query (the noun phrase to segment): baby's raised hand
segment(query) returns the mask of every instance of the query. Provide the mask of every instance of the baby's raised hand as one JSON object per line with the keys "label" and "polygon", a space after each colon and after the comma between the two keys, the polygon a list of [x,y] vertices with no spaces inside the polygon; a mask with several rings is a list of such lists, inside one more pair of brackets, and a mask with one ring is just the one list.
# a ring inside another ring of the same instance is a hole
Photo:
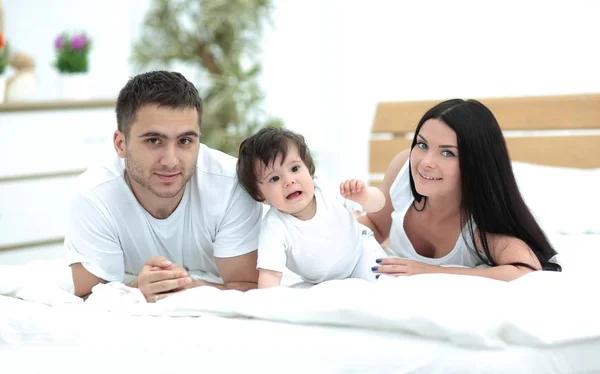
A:
{"label": "baby's raised hand", "polygon": [[363,181],[355,179],[350,179],[340,184],[340,192],[341,196],[347,199],[351,200],[360,204],[367,198],[367,187]]}

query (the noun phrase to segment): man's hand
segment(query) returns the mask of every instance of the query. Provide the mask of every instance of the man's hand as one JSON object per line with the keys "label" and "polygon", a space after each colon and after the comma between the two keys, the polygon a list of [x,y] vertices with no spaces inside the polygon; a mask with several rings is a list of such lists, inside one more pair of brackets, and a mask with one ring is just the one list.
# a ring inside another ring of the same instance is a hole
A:
{"label": "man's hand", "polygon": [[162,256],[156,256],[149,259],[142,268],[136,280],[136,285],[145,297],[148,302],[155,302],[161,299],[169,296],[184,289],[188,288],[193,284],[192,280],[188,275],[187,271],[180,266],[171,262]]}

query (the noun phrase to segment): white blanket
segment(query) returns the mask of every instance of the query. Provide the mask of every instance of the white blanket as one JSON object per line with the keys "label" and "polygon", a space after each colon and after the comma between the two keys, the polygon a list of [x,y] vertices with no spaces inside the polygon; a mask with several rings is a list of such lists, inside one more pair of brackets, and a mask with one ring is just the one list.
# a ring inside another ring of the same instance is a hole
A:
{"label": "white blanket", "polygon": [[[116,315],[185,316],[216,315],[230,317],[247,317],[300,324],[346,326],[415,334],[424,337],[445,340],[461,345],[477,347],[499,347],[509,344],[536,346],[550,346],[588,339],[600,339],[600,306],[592,296],[591,285],[600,284],[600,277],[587,273],[567,272],[563,273],[541,272],[532,273],[512,282],[503,282],[477,277],[435,274],[399,278],[383,277],[374,283],[354,279],[328,282],[306,289],[282,287],[245,292],[225,291],[207,287],[192,289],[162,300],[155,304],[147,304],[139,291],[119,283],[98,285],[85,303],[70,293],[68,282],[52,287],[51,272],[64,278],[67,274],[47,266],[43,272],[39,263],[22,267],[0,267],[0,293],[57,307],[68,305],[63,311],[76,317],[77,311],[110,314],[113,319]],[[49,278],[42,284],[32,275],[35,270]]]}

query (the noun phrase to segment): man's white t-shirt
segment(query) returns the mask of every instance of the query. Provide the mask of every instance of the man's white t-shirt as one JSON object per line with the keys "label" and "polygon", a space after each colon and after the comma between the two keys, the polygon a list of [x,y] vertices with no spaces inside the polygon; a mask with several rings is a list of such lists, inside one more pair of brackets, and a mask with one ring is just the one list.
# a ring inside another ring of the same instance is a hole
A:
{"label": "man's white t-shirt", "polygon": [[89,169],[79,177],[77,192],[70,205],[70,216],[65,241],[69,265],[80,262],[89,272],[106,281],[124,281],[125,275],[138,275],[145,261],[154,256],[160,255],[192,272],[199,272],[219,280],[220,276],[214,258],[227,258],[243,255],[257,249],[262,213],[262,204],[256,202],[239,186],[236,175],[236,158],[201,144],[196,170],[186,185],[182,199],[175,211],[167,219],[155,219],[140,205],[126,181],[124,175],[125,161],[118,157],[108,166]]}
{"label": "man's white t-shirt", "polygon": [[323,190],[315,178],[316,215],[305,222],[271,207],[263,219],[259,242],[257,268],[282,272],[287,268],[302,278],[305,282],[318,283],[335,279],[344,279],[352,277],[375,280],[375,275],[369,270],[375,263],[375,259],[378,255],[367,242],[371,239],[376,243],[371,231],[359,224],[348,209],[344,206],[343,201]]}

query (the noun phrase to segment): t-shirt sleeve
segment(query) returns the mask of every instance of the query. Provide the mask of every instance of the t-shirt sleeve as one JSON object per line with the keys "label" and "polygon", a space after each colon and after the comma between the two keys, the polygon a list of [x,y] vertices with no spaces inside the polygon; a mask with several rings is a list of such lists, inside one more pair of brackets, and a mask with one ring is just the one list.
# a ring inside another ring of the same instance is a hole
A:
{"label": "t-shirt sleeve", "polygon": [[263,220],[259,239],[258,252],[257,268],[275,271],[282,272],[286,269],[287,257],[286,251],[288,246],[288,240],[286,240],[286,230],[283,222],[274,215],[268,215]]}
{"label": "t-shirt sleeve", "polygon": [[258,239],[260,231],[260,221],[262,217],[262,203],[256,202],[238,185],[236,185],[224,217],[218,229],[214,243],[214,256],[218,258],[228,258],[243,255],[258,249]]}
{"label": "t-shirt sleeve", "polygon": [[66,255],[68,264],[80,263],[92,274],[108,282],[118,282],[124,280],[124,257],[120,243],[107,215],[103,212],[101,208],[86,196],[79,194],[71,200],[65,240]]}

